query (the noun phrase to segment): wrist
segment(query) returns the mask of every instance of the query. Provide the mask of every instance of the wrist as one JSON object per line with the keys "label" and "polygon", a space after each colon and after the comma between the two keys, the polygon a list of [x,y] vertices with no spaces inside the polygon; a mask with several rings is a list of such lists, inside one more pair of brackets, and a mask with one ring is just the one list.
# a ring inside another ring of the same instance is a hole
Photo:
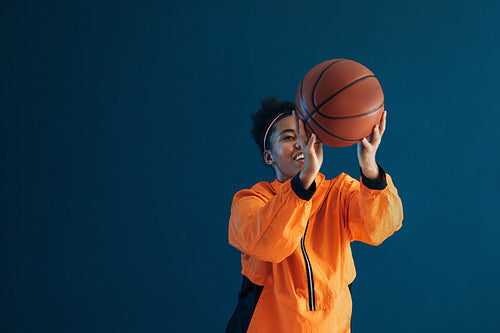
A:
{"label": "wrist", "polygon": [[386,188],[387,184],[386,176],[385,172],[381,166],[377,165],[379,170],[379,174],[377,179],[370,179],[365,176],[363,172],[360,167],[361,177],[361,182],[368,188],[374,190],[382,190]]}
{"label": "wrist", "polygon": [[308,189],[305,189],[302,185],[299,178],[300,174],[300,173],[293,177],[291,181],[291,186],[292,190],[296,193],[299,198],[309,201],[312,197],[316,190],[316,184],[314,181],[312,184]]}
{"label": "wrist", "polygon": [[316,174],[312,174],[307,172],[303,172],[303,170],[299,172],[299,180],[303,188],[307,190],[308,189],[309,189],[314,182],[316,177]]}
{"label": "wrist", "polygon": [[379,175],[379,170],[378,166],[375,162],[367,165],[361,166],[362,173],[363,173],[365,177],[369,179],[374,180],[378,179]]}

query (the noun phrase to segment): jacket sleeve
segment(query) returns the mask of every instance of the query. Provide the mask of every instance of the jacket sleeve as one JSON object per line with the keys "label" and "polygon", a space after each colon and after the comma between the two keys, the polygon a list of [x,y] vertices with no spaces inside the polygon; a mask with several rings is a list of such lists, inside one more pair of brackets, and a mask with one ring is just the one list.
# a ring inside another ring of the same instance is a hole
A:
{"label": "jacket sleeve", "polygon": [[392,178],[379,167],[382,177],[382,181],[372,181],[361,175],[361,183],[351,178],[352,182],[347,182],[347,224],[351,241],[361,241],[373,245],[379,245],[396,231],[400,229],[402,225],[403,215],[402,203],[396,188],[392,182]]}
{"label": "jacket sleeve", "polygon": [[278,263],[293,253],[297,247],[305,230],[311,209],[310,199],[315,190],[315,183],[309,191],[302,188],[297,176],[281,185],[276,195],[270,197],[253,190],[244,190],[237,192],[233,199],[229,228],[229,243],[241,251],[259,260]]}

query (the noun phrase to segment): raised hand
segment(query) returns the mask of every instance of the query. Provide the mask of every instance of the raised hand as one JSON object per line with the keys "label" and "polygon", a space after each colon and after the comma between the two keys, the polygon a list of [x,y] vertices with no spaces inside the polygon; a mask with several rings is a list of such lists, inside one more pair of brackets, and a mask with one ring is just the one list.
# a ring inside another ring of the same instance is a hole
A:
{"label": "raised hand", "polygon": [[386,121],[387,111],[384,111],[379,124],[375,125],[372,131],[372,133],[368,138],[364,138],[359,142],[357,144],[357,154],[359,163],[362,171],[365,176],[370,179],[375,180],[379,177],[379,172],[378,167],[376,161],[376,153],[381,141],[381,139],[386,128]]}
{"label": "raised hand", "polygon": [[299,178],[302,185],[305,189],[308,189],[314,181],[320,169],[323,162],[323,146],[314,133],[309,137],[304,127],[304,123],[302,119],[300,119],[296,111],[293,112],[294,117],[295,127],[298,137],[300,146],[304,156],[304,166],[300,172]]}

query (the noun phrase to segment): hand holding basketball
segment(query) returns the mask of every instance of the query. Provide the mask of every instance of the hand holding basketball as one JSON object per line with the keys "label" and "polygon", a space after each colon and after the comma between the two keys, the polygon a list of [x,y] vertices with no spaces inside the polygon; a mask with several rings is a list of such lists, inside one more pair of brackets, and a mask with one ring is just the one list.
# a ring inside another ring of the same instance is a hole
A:
{"label": "hand holding basketball", "polygon": [[378,167],[376,161],[376,153],[381,141],[384,131],[385,133],[387,111],[384,110],[380,123],[374,126],[372,133],[368,138],[363,138],[357,145],[357,154],[360,166],[364,175],[368,178],[374,180],[378,178],[379,174]]}
{"label": "hand holding basketball", "polygon": [[323,160],[323,150],[322,143],[318,141],[317,136],[313,133],[310,137],[305,130],[303,121],[299,117],[295,110],[293,113],[296,131],[301,149],[304,156],[304,166],[300,173],[299,178],[303,187],[307,190],[312,185],[321,167]]}

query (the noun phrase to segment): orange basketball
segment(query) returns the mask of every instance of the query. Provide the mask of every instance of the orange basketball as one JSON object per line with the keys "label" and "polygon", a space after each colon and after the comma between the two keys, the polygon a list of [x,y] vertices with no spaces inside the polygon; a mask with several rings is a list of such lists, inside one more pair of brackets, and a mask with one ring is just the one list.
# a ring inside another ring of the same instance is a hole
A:
{"label": "orange basketball", "polygon": [[334,59],[320,63],[309,71],[302,80],[297,91],[296,102],[299,114],[304,121],[307,131],[316,133],[317,137],[326,145],[340,147],[351,145],[370,135],[374,126],[379,123],[384,109],[384,96],[380,83],[371,71],[364,66],[354,61],[345,59]]}

